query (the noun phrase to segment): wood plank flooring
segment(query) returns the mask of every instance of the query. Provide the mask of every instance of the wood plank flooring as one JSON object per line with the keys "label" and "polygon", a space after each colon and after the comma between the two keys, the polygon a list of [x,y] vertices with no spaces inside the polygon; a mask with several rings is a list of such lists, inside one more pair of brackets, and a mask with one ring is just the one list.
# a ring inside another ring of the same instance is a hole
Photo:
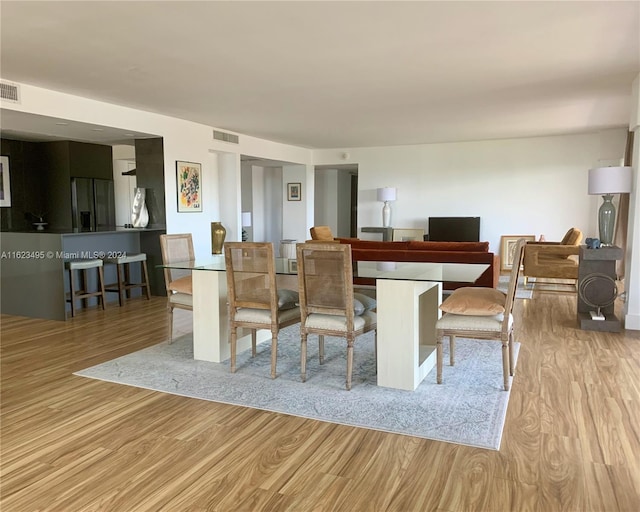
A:
{"label": "wood plank flooring", "polygon": [[[577,329],[575,293],[535,293],[533,299],[516,301],[516,339],[522,343],[500,452],[338,425],[170,395],[73,376],[74,371],[147,347],[169,337],[165,298],[129,301],[125,306],[83,311],[71,321],[59,322],[3,316],[1,320],[1,440],[0,507],[3,512],[59,511],[374,511],[556,511],[640,511],[640,332],[598,333]],[[500,361],[496,361],[496,379],[500,380]]]}

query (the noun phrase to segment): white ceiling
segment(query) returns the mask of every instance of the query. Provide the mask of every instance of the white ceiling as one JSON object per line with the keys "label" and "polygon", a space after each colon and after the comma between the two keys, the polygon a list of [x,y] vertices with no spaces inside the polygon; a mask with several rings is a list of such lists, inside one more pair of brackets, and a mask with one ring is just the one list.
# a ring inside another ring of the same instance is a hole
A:
{"label": "white ceiling", "polygon": [[[640,71],[640,1],[462,2],[332,2],[212,2],[17,2],[1,1],[1,78],[172,116],[275,141],[315,148],[375,146],[560,134],[629,125],[631,83]],[[2,118],[3,130],[12,129]]]}

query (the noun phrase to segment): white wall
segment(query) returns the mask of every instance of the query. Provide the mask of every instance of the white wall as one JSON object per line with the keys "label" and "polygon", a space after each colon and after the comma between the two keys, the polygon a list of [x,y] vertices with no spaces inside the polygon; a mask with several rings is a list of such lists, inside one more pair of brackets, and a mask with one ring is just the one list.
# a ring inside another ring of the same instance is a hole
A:
{"label": "white wall", "polygon": [[488,240],[492,251],[499,253],[500,235],[544,234],[547,240],[559,240],[572,225],[578,227],[588,236],[597,236],[597,210],[600,198],[587,195],[588,169],[597,165],[600,160],[619,158],[624,154],[626,130],[620,129],[589,134],[441,144],[367,148],[345,148],[314,151],[314,164],[329,165],[338,162],[345,151],[349,152],[350,160],[358,164],[359,193],[358,198],[358,226],[381,226],[381,204],[376,199],[376,188],[386,186],[397,187],[397,200],[392,203],[392,226],[427,229],[427,218],[431,216],[481,216],[481,240]]}
{"label": "white wall", "polygon": [[[309,175],[307,169],[304,165],[287,165],[282,168],[282,221],[282,238],[295,240],[299,242],[302,242],[309,238],[309,225],[311,220],[308,216],[310,205],[313,205],[313,195],[309,195],[309,188],[306,182],[314,180],[309,180]],[[287,183],[301,183],[301,201],[288,201]]]}

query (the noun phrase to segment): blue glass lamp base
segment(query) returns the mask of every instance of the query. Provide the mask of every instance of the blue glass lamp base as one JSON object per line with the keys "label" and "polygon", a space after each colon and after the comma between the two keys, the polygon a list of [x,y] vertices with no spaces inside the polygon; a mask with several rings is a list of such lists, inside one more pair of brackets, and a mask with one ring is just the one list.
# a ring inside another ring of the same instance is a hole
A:
{"label": "blue glass lamp base", "polygon": [[602,196],[604,201],[599,210],[599,232],[601,244],[607,246],[613,245],[613,240],[616,212],[615,207],[612,202],[613,196],[614,195],[608,194]]}

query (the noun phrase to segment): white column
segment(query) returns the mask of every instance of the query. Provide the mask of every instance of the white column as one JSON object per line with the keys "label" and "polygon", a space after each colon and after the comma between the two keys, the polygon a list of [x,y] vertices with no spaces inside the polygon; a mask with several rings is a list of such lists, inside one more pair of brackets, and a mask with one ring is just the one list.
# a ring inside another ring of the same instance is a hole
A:
{"label": "white column", "polygon": [[640,330],[640,194],[640,73],[633,82],[632,93],[632,110],[630,122],[630,131],[634,131],[634,143],[632,157],[633,175],[633,185],[629,203],[629,220],[627,240],[625,288],[627,297],[625,308],[625,329],[634,330]]}

